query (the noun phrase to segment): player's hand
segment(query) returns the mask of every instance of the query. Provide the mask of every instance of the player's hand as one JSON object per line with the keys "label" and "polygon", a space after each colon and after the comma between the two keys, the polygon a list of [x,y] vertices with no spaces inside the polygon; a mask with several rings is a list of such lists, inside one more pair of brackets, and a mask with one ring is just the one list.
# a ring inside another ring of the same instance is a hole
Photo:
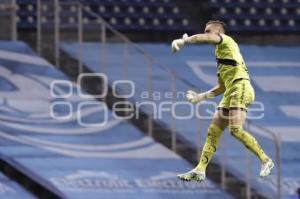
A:
{"label": "player's hand", "polygon": [[186,97],[188,101],[192,103],[196,103],[207,100],[208,99],[212,99],[216,96],[215,95],[213,92],[209,91],[201,93],[197,93],[191,90],[188,90],[186,94]]}
{"label": "player's hand", "polygon": [[199,94],[191,90],[188,90],[186,94],[186,97],[189,102],[193,103],[197,103],[201,101],[203,101],[207,98],[206,97],[205,93],[199,93]]}
{"label": "player's hand", "polygon": [[183,39],[177,39],[173,41],[172,44],[172,53],[176,53],[178,51],[183,47],[185,43]]}
{"label": "player's hand", "polygon": [[188,35],[185,33],[181,39],[177,39],[172,42],[172,52],[175,53],[181,49],[185,44],[185,39],[188,38]]}

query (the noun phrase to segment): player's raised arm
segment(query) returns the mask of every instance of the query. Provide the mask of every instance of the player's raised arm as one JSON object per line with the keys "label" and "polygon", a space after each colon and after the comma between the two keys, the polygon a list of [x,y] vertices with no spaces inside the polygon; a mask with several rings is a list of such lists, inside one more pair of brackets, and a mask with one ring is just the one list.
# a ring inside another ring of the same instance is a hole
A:
{"label": "player's raised arm", "polygon": [[205,34],[198,34],[188,37],[184,38],[184,42],[185,44],[202,43],[217,44],[221,42],[222,38],[219,34],[207,33],[203,33]]}
{"label": "player's raised arm", "polygon": [[172,42],[172,52],[174,53],[180,50],[183,46],[187,44],[202,43],[217,44],[221,42],[222,40],[222,36],[221,38],[220,34],[209,33],[206,33],[202,34],[197,34],[189,37],[187,34],[184,34],[182,38],[181,39],[177,39]]}
{"label": "player's raised arm", "polygon": [[214,22],[210,22],[212,23],[207,23],[206,27],[203,34],[197,34],[189,37],[187,34],[184,34],[182,38],[181,39],[177,39],[172,42],[172,52],[174,53],[180,50],[183,46],[187,44],[200,43],[218,44],[222,43],[223,37],[220,35],[225,33],[225,24],[222,22],[218,22],[217,24]]}

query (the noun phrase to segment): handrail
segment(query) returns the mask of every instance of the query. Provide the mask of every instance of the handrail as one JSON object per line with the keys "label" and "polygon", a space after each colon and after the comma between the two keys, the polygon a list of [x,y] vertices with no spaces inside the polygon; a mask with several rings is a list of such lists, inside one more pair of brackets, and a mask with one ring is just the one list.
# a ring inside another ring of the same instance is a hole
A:
{"label": "handrail", "polygon": [[11,20],[11,36],[13,41],[16,41],[17,39],[17,5],[15,0],[11,0],[11,3],[5,4],[0,4],[0,10],[3,10],[10,9],[6,12],[11,12],[7,14],[10,14]]}
{"label": "handrail", "polygon": [[161,63],[157,62],[153,56],[149,54],[149,53],[132,41],[119,31],[117,30],[103,18],[96,13],[88,9],[80,2],[79,3],[80,5],[84,11],[90,14],[101,21],[101,22],[105,24],[106,28],[107,28],[122,39],[125,42],[133,46],[136,50],[142,54],[152,62],[157,64],[157,66],[158,66],[169,72],[177,78],[179,78],[178,77],[175,72]]}
{"label": "handrail", "polygon": [[282,184],[281,174],[282,176],[281,169],[282,165],[281,164],[281,138],[277,134],[270,130],[266,128],[256,124],[251,123],[253,122],[247,121],[250,127],[251,126],[255,127],[261,130],[267,134],[272,137],[275,143],[276,151],[276,155],[277,173],[277,187],[278,191],[277,196],[278,199],[281,199],[282,193],[282,189],[281,182]]}
{"label": "handrail", "polygon": [[[128,38],[120,32],[117,30],[104,19],[96,13],[88,9],[80,2],[79,3],[79,7],[80,5],[81,9],[93,16],[97,19],[101,21],[102,26],[103,26],[111,31],[116,35],[120,37],[123,41],[129,45],[133,46],[137,52],[141,53],[145,58],[149,60],[150,63],[156,63],[156,65],[170,74],[171,84],[171,89],[173,93],[173,97],[172,99],[174,102],[174,98],[176,91],[176,79],[180,79],[174,71],[168,67],[156,61],[154,57],[147,52],[142,48],[133,42]],[[174,151],[176,151],[176,143],[177,145],[176,138],[176,123],[175,118],[173,118],[172,127],[171,126],[172,134],[172,143],[171,143],[173,152]],[[152,114],[150,114],[148,122],[149,126],[148,133],[149,136],[152,136],[153,127],[152,126]],[[151,81],[151,77],[148,77],[149,81],[149,87],[152,91]],[[152,99],[152,95],[150,95],[151,97],[151,101]],[[149,71],[149,67],[148,65],[148,69]]]}

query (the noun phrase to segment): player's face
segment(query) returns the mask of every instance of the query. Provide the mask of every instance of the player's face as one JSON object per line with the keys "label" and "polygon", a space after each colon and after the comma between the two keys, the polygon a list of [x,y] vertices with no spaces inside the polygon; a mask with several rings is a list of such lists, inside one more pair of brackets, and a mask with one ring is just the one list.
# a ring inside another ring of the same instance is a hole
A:
{"label": "player's face", "polygon": [[210,24],[208,25],[207,25],[204,31],[204,32],[209,34],[213,33],[216,34],[220,32],[219,28],[215,25],[214,24]]}

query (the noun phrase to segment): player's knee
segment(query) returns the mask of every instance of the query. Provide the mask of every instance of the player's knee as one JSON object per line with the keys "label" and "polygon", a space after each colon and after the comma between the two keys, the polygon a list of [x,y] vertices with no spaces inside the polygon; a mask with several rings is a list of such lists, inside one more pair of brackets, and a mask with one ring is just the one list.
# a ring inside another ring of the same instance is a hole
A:
{"label": "player's knee", "polygon": [[243,133],[243,127],[240,125],[229,125],[229,130],[231,134],[232,135],[237,138],[241,138]]}

